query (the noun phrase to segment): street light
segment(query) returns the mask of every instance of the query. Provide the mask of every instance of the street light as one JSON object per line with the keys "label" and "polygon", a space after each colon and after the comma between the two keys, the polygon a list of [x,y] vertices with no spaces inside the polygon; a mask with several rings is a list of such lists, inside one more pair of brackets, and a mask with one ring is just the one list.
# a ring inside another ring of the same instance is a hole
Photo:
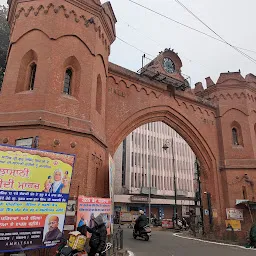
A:
{"label": "street light", "polygon": [[151,225],[151,184],[152,186],[151,181],[151,166],[150,159],[151,161],[150,156],[151,155],[147,155],[149,156],[148,166],[148,170],[149,186],[149,193],[148,198],[149,214],[149,225]]}
{"label": "street light", "polygon": [[[178,225],[177,212],[177,196],[176,179],[176,169],[174,155],[174,140],[173,137],[171,141],[172,157],[173,166],[174,180],[174,197],[175,201],[174,212],[174,216],[176,225]],[[166,140],[162,148],[165,150],[163,151],[168,151],[166,150],[170,147],[168,146],[170,142],[168,141],[170,140]]]}

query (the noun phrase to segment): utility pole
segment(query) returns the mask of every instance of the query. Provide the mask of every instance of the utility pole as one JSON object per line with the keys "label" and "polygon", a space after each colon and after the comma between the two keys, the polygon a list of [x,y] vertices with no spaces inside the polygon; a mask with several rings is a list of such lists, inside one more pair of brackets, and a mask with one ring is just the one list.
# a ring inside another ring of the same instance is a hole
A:
{"label": "utility pole", "polygon": [[[174,207],[174,216],[176,225],[178,225],[177,210],[177,195],[176,178],[176,169],[174,149],[174,139],[173,137],[171,142],[172,156],[172,162],[174,178],[174,198],[175,202]],[[166,150],[169,148],[168,143],[169,145],[169,141],[167,139],[165,144],[164,142],[163,149]]]}
{"label": "utility pole", "polygon": [[148,175],[149,179],[148,177],[149,183],[149,191],[148,200],[149,216],[149,225],[151,225],[151,165],[150,160],[151,162],[150,155],[148,155]]}
{"label": "utility pole", "polygon": [[174,139],[172,139],[172,144],[171,142],[172,150],[172,155],[173,165],[174,181],[174,196],[175,202],[174,213],[175,221],[176,225],[178,225],[177,210],[177,193],[176,178],[176,166],[175,161],[174,146]]}

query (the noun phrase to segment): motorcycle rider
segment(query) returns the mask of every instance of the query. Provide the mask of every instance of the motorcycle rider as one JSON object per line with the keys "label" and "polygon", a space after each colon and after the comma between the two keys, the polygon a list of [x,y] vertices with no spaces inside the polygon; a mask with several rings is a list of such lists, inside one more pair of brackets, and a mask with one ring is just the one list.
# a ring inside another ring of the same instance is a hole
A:
{"label": "motorcycle rider", "polygon": [[140,210],[139,213],[140,215],[136,220],[134,228],[136,233],[139,232],[140,234],[142,230],[148,223],[147,218],[144,213],[144,211]]}

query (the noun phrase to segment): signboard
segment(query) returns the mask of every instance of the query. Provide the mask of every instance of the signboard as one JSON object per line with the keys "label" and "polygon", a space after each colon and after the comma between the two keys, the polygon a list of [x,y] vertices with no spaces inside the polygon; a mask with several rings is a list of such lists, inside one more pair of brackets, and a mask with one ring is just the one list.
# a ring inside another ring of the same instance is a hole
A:
{"label": "signboard", "polygon": [[132,222],[133,220],[133,216],[131,212],[120,212],[120,221],[123,222]]}
{"label": "signboard", "polygon": [[72,155],[43,151],[33,149],[4,146],[0,145],[0,252],[17,251],[22,251],[26,250],[52,246],[59,242],[63,231],[67,203],[69,195],[69,191],[73,166],[75,157]]}
{"label": "signboard", "polygon": [[243,211],[242,209],[230,208],[226,208],[226,211],[227,219],[240,220],[244,220],[243,215]]}
{"label": "signboard", "polygon": [[218,214],[217,209],[212,209],[212,212],[213,218],[217,218],[218,216]]}
{"label": "signboard", "polygon": [[111,199],[107,198],[98,198],[81,196],[81,194],[78,198],[77,219],[77,225],[75,226],[79,227],[85,224],[92,229],[95,225],[93,220],[98,216],[101,215],[106,226],[108,234],[112,233],[111,232]]}
{"label": "signboard", "polygon": [[66,216],[75,216],[76,210],[76,209],[77,205],[76,207],[77,201],[75,200],[68,200],[67,207]]}
{"label": "signboard", "polygon": [[164,228],[168,228],[169,229],[174,227],[174,224],[172,220],[170,219],[163,219],[162,222],[162,227]]}
{"label": "signboard", "polygon": [[226,230],[229,231],[241,231],[241,224],[240,220],[225,220],[226,226]]}
{"label": "signboard", "polygon": [[182,205],[182,217],[189,217],[190,215],[189,214],[189,210],[190,210],[189,206],[186,206]]}
{"label": "signboard", "polygon": [[15,141],[16,146],[30,148],[32,148],[34,138],[32,137],[28,138],[18,139]]}
{"label": "signboard", "polygon": [[207,209],[205,209],[204,212],[207,217],[209,214],[209,210]]}
{"label": "signboard", "polygon": [[131,196],[130,199],[132,202],[146,202],[147,203],[149,199],[148,197],[138,196]]}

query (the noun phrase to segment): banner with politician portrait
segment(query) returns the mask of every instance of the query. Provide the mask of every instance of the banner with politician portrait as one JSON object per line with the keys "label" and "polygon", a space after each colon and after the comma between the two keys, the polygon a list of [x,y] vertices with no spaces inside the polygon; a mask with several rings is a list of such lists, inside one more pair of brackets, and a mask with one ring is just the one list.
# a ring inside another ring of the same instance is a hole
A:
{"label": "banner with politician portrait", "polygon": [[64,224],[66,208],[69,196],[72,173],[75,157],[72,155],[32,149],[0,145],[0,252],[4,252],[21,251],[52,246],[59,242],[62,235]]}

